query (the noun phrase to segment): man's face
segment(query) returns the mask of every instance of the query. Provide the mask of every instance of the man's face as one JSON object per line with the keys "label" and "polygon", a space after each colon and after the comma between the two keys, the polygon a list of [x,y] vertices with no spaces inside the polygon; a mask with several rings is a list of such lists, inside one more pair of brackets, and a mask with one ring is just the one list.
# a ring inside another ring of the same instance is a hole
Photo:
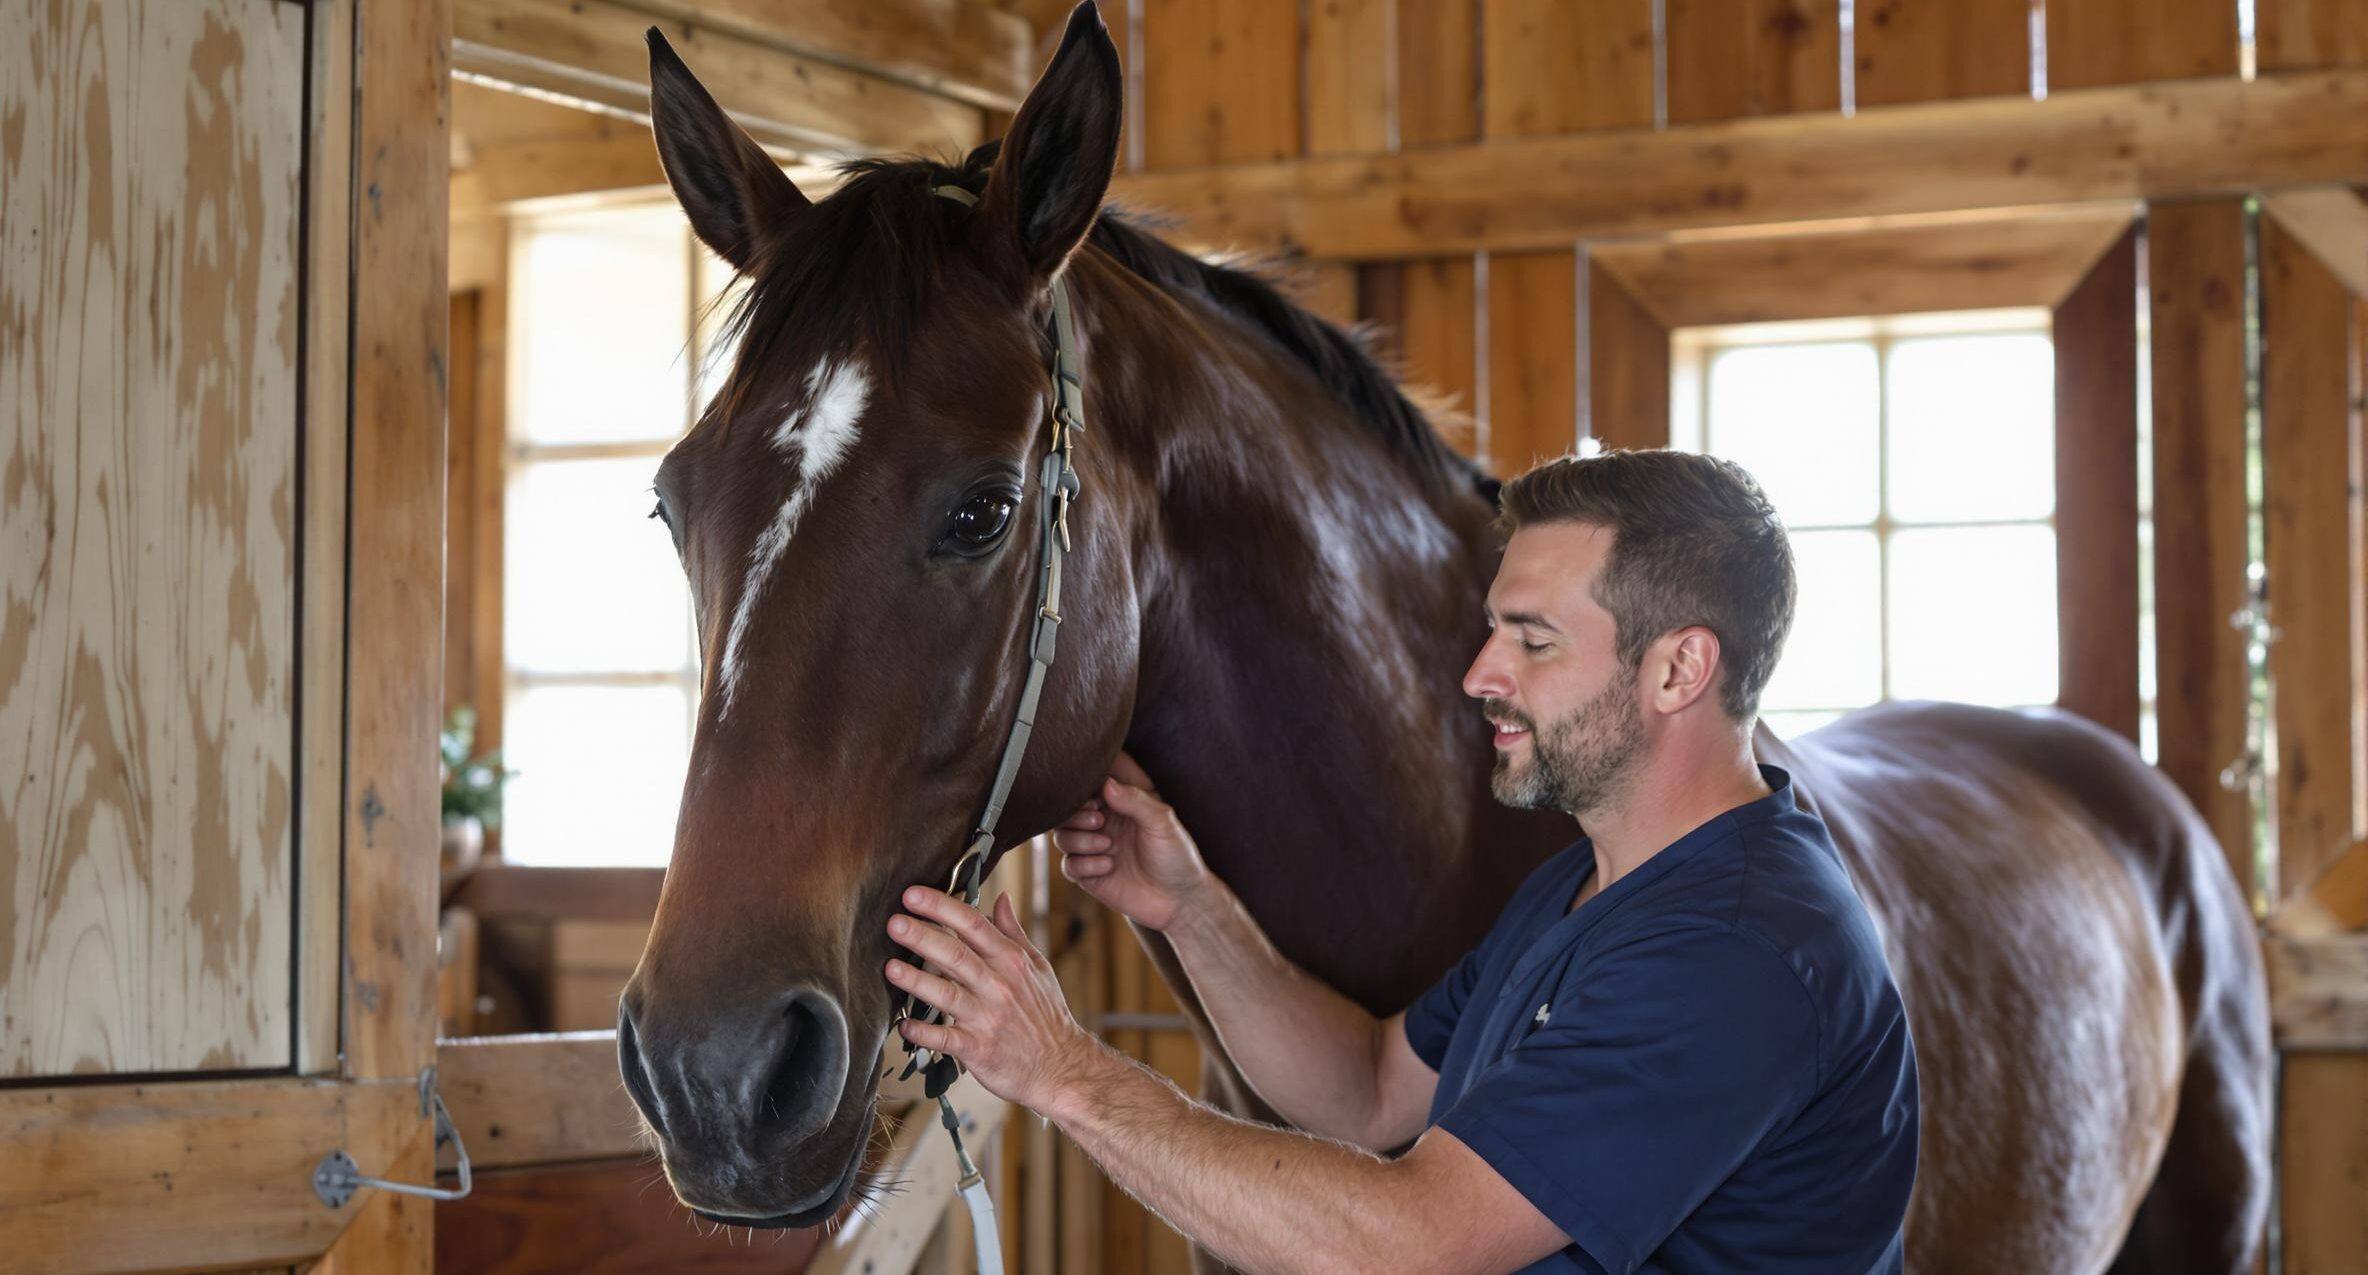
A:
{"label": "man's face", "polygon": [[1492,632],[1467,674],[1463,684],[1496,727],[1493,787],[1498,800],[1521,808],[1556,809],[1578,815],[1616,802],[1642,761],[1647,744],[1634,671],[1617,660],[1615,619],[1595,599],[1592,588],[1610,553],[1614,533],[1606,528],[1568,522],[1526,526],[1512,536],[1487,600]]}

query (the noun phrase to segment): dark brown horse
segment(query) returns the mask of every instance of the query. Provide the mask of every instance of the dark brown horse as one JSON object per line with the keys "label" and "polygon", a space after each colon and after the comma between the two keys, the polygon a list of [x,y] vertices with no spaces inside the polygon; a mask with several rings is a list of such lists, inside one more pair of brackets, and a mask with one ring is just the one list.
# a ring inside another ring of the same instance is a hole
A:
{"label": "dark brown horse", "polygon": [[[1100,209],[1119,146],[1120,76],[1114,48],[1088,5],[1002,143],[957,164],[859,164],[831,198],[812,204],[731,124],[662,42],[654,48],[654,118],[668,175],[697,233],[751,278],[730,382],[661,467],[656,485],[695,595],[706,683],[676,841],[650,943],[623,999],[620,1061],[680,1199],[713,1218],[758,1225],[814,1225],[841,1208],[857,1177],[891,1015],[883,925],[902,886],[943,881],[988,785],[1021,683],[1035,563],[1036,464],[1049,443],[1047,281],[1064,271],[1081,327],[1088,413],[1060,654],[1002,830],[1005,847],[1052,825],[1089,794],[1121,744],[1141,758],[1280,950],[1379,1014],[1399,1009],[1478,939],[1512,886],[1571,832],[1566,820],[1507,811],[1490,798],[1487,729],[1458,679],[1483,637],[1482,599],[1496,560],[1489,481],[1453,454],[1353,338],[1286,303],[1260,278],[1197,262]],[[1919,1044],[1927,1118],[1908,1246],[1917,1270],[2096,1272],[2127,1245],[2129,1269],[2236,1272],[2257,1250],[2266,1206],[2266,998],[2246,912],[2213,841],[2178,794],[2119,739],[2066,717],[1923,705],[1871,709],[1786,747],[1762,732],[1760,747],[1825,815],[1884,934]],[[932,192],[948,184],[979,195],[977,208]]]}

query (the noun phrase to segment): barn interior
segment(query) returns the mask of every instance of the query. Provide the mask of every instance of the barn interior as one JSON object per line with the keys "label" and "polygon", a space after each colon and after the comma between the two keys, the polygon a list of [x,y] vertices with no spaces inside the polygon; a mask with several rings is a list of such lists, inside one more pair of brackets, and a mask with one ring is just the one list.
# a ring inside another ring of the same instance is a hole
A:
{"label": "barn interior", "polygon": [[[763,1234],[700,1223],[668,1192],[617,1072],[616,1012],[658,910],[705,677],[681,563],[649,514],[651,474],[722,384],[739,281],[685,223],[651,140],[646,29],[659,29],[733,118],[815,200],[853,157],[962,154],[1004,134],[1070,17],[1060,0],[58,0],[0,6],[0,590],[0,969],[0,1271],[973,1271],[981,1257],[937,1111],[912,1083],[888,1091],[878,1164],[902,1186],[834,1227]],[[2276,1191],[2263,1270],[2298,1275],[2368,1272],[2368,459],[2368,4],[2321,0],[1103,0],[1124,67],[1127,119],[1113,198],[1192,251],[1249,258],[1424,389],[1452,445],[1502,476],[1581,448],[1686,448],[1737,459],[1761,479],[1795,538],[1801,611],[1762,718],[1787,738],[1896,698],[2069,709],[2130,740],[2210,824],[2259,924],[2277,1052]],[[996,1204],[1002,1269],[1065,1274],[1186,1272],[1192,1249],[1049,1125],[965,1080],[951,1092]],[[1043,838],[1004,857],[993,877],[1056,967],[1080,1024],[1195,1093],[1204,1038],[1123,921],[1070,884]],[[374,1178],[457,1189],[465,1199],[319,1188],[332,1149]]]}

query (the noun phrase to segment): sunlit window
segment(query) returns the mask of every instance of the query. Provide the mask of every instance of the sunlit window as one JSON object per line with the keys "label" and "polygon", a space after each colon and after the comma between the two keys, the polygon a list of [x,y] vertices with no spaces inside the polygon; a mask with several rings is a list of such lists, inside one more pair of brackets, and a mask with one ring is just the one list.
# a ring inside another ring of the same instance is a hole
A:
{"label": "sunlit window", "polygon": [[688,426],[706,332],[697,330],[706,299],[727,280],[698,251],[677,209],[665,207],[522,218],[512,231],[504,590],[505,758],[516,771],[505,802],[503,854],[525,865],[658,865],[669,856],[697,696],[698,666],[685,580],[664,529],[650,520],[652,478],[661,457]]}
{"label": "sunlit window", "polygon": [[2045,312],[2014,311],[1882,321],[1770,325],[1679,333],[1679,443],[1736,460],[1759,478],[1788,527],[1795,553],[1800,595],[1792,637],[1763,697],[1763,718],[1781,735],[1799,735],[1851,709],[1894,698],[1938,698],[2003,707],[2052,703],[2058,678],[2052,342]]}

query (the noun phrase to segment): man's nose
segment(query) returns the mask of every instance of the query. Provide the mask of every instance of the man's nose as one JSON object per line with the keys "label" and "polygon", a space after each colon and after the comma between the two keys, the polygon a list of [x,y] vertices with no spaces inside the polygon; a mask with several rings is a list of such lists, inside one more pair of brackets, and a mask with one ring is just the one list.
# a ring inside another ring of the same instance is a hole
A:
{"label": "man's nose", "polygon": [[1513,697],[1513,686],[1497,656],[1499,641],[1493,633],[1475,657],[1463,678],[1462,689],[1466,695],[1476,699],[1508,699]]}

